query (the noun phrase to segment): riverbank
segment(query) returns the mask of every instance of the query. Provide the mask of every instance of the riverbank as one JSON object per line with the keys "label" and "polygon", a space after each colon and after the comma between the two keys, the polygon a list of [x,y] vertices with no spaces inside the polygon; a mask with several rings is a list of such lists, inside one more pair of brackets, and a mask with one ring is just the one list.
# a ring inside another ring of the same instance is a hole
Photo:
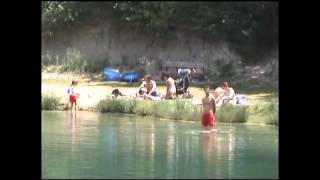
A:
{"label": "riverbank", "polygon": [[[67,90],[72,80],[75,79],[79,80],[78,89],[80,96],[78,103],[79,110],[90,111],[98,111],[98,106],[102,102],[110,104],[111,94],[112,90],[118,88],[122,93],[126,95],[121,98],[120,103],[126,103],[130,104],[133,97],[139,84],[137,83],[111,82],[101,81],[101,77],[98,75],[80,75],[74,74],[42,73],[42,109],[46,109],[67,110],[68,104],[68,99]],[[250,104],[247,108],[247,117],[245,121],[247,123],[260,124],[266,124],[269,119],[274,119],[278,112],[278,92],[272,92],[268,89],[267,91],[259,90],[258,92],[248,91],[248,94],[244,93],[245,91],[241,89],[241,94],[245,94],[248,96]],[[161,117],[161,112],[166,112],[166,110],[160,110],[161,107],[171,107],[171,109],[177,108],[182,101],[172,104],[172,101],[153,102],[152,106],[148,101],[142,101],[144,105],[138,105],[136,108],[135,114],[143,114],[142,111],[154,112],[154,114],[147,114],[149,115],[153,115]],[[199,119],[199,113],[201,110],[201,105],[192,105],[194,110],[187,109],[183,110],[184,112],[174,110],[175,115],[171,114],[163,115],[164,118],[175,119],[185,119],[192,120]],[[195,104],[201,104],[201,99],[203,96],[203,90],[201,86],[190,86],[190,91],[194,96],[193,98],[186,101],[186,103]],[[219,118],[223,121],[231,122],[230,117],[232,116],[236,117],[242,115],[233,115],[228,111],[233,111],[229,110],[219,114],[226,117]],[[158,89],[161,93],[165,93],[165,86],[158,83]],[[193,111],[194,114],[187,115],[186,118],[179,118],[180,114],[185,114]],[[278,118],[268,123],[269,124],[278,124]],[[157,107],[157,111],[153,111],[153,107]],[[235,122],[239,121],[239,118],[235,118]],[[239,111],[238,107],[234,111]],[[235,89],[235,90],[237,94],[237,89]]]}

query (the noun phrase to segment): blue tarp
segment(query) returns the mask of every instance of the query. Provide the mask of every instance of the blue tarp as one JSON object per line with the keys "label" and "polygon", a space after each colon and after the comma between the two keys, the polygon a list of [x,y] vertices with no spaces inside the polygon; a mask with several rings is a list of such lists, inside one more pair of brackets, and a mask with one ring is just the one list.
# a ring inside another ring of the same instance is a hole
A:
{"label": "blue tarp", "polygon": [[104,70],[105,80],[113,81],[117,81],[121,79],[122,75],[119,71],[120,70],[109,68],[105,68]]}
{"label": "blue tarp", "polygon": [[104,69],[104,72],[105,80],[110,81],[121,81],[134,82],[139,81],[140,76],[139,72],[135,71],[130,71],[125,73],[121,73],[119,70],[107,67],[107,68]]}
{"label": "blue tarp", "polygon": [[124,81],[130,82],[134,82],[139,81],[139,77],[140,77],[138,72],[136,71],[132,71],[124,73],[121,80]]}

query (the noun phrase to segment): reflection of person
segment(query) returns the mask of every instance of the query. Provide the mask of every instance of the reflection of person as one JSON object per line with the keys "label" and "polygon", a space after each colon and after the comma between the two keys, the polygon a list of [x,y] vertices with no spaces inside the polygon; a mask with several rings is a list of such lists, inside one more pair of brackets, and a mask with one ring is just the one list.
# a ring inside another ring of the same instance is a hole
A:
{"label": "reflection of person", "polygon": [[68,91],[69,97],[69,101],[71,105],[71,106],[70,110],[72,111],[74,105],[74,108],[76,112],[77,101],[77,97],[79,97],[79,93],[77,93],[76,88],[76,87],[78,83],[78,81],[75,81],[73,80],[70,87],[69,87]]}
{"label": "reflection of person", "polygon": [[175,84],[173,78],[172,79],[168,73],[163,73],[163,77],[166,81],[166,93],[165,98],[168,99],[174,99],[174,97],[176,93],[176,89]]}
{"label": "reflection of person", "polygon": [[[211,134],[206,134],[204,135],[202,140],[203,146],[203,152],[204,150],[203,154],[205,157],[205,159],[208,159],[213,156],[212,155],[216,154],[217,148],[217,144],[216,135],[218,134],[214,133],[209,133]],[[208,167],[210,167],[210,164],[207,164]],[[206,162],[210,163],[209,161]]]}
{"label": "reflection of person", "polygon": [[[71,118],[70,123],[72,135],[72,144],[75,144],[76,134],[76,113],[71,113]],[[72,148],[73,150],[73,145]]]}
{"label": "reflection of person", "polygon": [[212,97],[209,96],[209,87],[205,87],[204,89],[205,93],[206,96],[202,99],[203,109],[202,120],[202,124],[204,127],[212,132],[216,131],[215,126],[216,126],[216,122],[215,114],[216,110],[215,101]]}

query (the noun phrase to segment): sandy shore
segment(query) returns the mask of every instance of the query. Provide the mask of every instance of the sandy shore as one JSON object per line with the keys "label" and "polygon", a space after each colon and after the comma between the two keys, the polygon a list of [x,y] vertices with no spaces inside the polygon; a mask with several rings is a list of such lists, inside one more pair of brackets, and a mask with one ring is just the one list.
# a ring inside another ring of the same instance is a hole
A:
{"label": "sandy shore", "polygon": [[[114,89],[118,88],[126,97],[123,98],[129,98],[135,95],[138,85],[133,87],[117,87],[117,85],[122,84],[125,86],[125,83],[121,83],[117,82],[116,83],[110,82],[97,82],[91,81],[83,75],[79,76],[72,74],[63,74],[63,75],[55,73],[42,73],[42,95],[52,95],[56,96],[60,98],[63,104],[68,104],[68,96],[67,91],[73,78],[79,81],[77,89],[80,94],[78,101],[79,109],[85,110],[89,110],[93,108],[99,101],[106,98],[111,97],[111,93]],[[196,87],[190,87],[190,91],[194,96],[192,100],[194,104],[201,104],[201,99],[204,95],[203,89]],[[267,94],[256,94],[254,95],[248,95],[249,100],[252,105],[265,100],[264,97],[269,95]],[[165,94],[165,86],[158,86],[157,90],[161,93]]]}

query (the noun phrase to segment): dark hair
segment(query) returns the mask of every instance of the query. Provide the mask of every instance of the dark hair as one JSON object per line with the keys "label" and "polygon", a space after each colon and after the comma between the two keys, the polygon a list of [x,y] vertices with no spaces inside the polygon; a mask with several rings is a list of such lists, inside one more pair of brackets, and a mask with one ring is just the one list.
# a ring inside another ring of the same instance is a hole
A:
{"label": "dark hair", "polygon": [[140,89],[138,93],[140,94],[138,95],[142,95],[146,92]]}
{"label": "dark hair", "polygon": [[169,73],[165,72],[163,74],[162,72],[162,77],[166,77],[169,78],[170,77]]}
{"label": "dark hair", "polygon": [[224,81],[223,84],[224,87],[229,87],[229,83],[226,81]]}
{"label": "dark hair", "polygon": [[71,84],[72,85],[74,85],[78,83],[78,81],[73,80]]}
{"label": "dark hair", "polygon": [[151,75],[147,74],[146,76],[145,74],[145,80],[151,80],[151,78],[152,80]]}

